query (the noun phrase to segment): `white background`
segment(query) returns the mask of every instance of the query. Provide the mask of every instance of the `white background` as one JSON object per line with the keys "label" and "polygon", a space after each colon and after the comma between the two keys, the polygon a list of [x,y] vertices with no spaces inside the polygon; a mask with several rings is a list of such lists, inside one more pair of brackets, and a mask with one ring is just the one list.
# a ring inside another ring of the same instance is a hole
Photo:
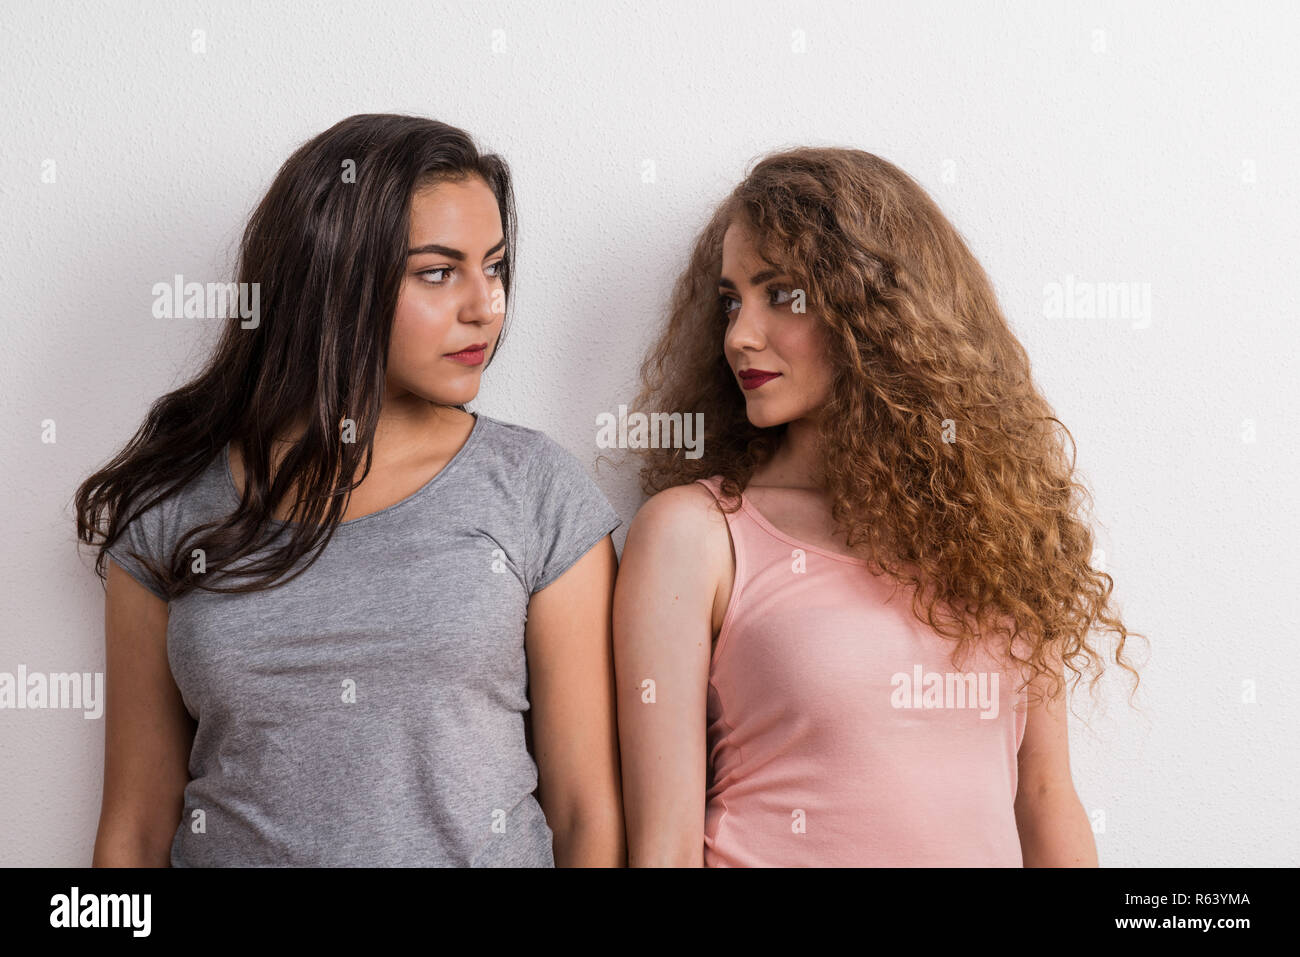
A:
{"label": "white background", "polygon": [[[76,486],[130,437],[151,401],[192,373],[212,337],[203,320],[154,320],[151,286],[178,273],[204,281],[226,277],[245,218],[295,146],[353,112],[412,112],[460,125],[513,166],[521,214],[519,275],[508,342],[486,378],[476,410],[544,430],[589,463],[595,458],[595,416],[633,398],[638,365],[697,229],[755,158],[792,145],[848,145],[880,154],[912,174],[934,195],[988,270],[1047,397],[1078,441],[1078,465],[1095,493],[1100,542],[1127,623],[1152,638],[1137,710],[1125,703],[1125,681],[1106,679],[1106,707],[1094,710],[1081,688],[1071,729],[1073,773],[1105,866],[1300,864],[1295,690],[1286,672],[1296,648],[1297,301],[1297,8],[1293,4],[1013,3],[622,3],[4,4],[0,11],[0,317],[0,443],[0,671],[103,671],[102,590],[74,545],[71,498]],[[73,711],[0,711],[0,864],[88,865],[100,806],[103,724]],[[1150,283],[1151,320],[1046,318],[1044,286],[1075,281]],[[627,524],[642,501],[632,469],[601,468],[596,478]],[[56,421],[56,443],[40,441],[45,419]]]}

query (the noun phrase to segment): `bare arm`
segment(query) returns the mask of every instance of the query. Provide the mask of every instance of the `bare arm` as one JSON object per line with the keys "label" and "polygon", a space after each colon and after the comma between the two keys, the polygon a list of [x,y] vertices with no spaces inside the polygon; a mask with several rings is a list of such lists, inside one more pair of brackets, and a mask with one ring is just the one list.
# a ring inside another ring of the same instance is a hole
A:
{"label": "bare arm", "polygon": [[661,491],[644,505],[630,526],[614,598],[614,642],[629,865],[702,867],[707,767],[706,739],[708,674],[712,641],[712,611],[722,563],[731,561],[729,537],[709,492],[699,486],[687,486]]}
{"label": "bare arm", "polygon": [[194,726],[171,675],[166,653],[167,605],[139,584],[110,558],[105,607],[106,664],[105,751],[102,806],[92,863],[96,867],[135,866],[167,867],[170,863],[170,847],[182,815]]}
{"label": "bare arm", "polygon": [[[1090,823],[1074,788],[1069,763],[1067,711],[1067,693],[1063,683],[1058,698],[1047,699],[1047,679],[1040,675],[1032,681],[1029,710],[1018,759],[1019,786],[1015,802],[1015,811],[1025,867],[1097,867],[1098,858]],[[1043,698],[1039,702],[1032,692],[1035,687]]]}
{"label": "bare arm", "polygon": [[624,866],[626,855],[621,803],[611,649],[611,602],[618,560],[608,535],[556,580],[530,598],[525,636],[529,675],[532,748],[538,765],[539,799],[553,835],[556,866]]}

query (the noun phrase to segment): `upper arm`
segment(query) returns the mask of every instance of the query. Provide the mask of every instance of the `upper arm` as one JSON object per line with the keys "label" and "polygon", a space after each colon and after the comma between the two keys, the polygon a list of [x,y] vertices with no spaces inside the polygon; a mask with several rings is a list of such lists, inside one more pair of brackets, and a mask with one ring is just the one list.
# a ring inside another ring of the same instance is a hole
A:
{"label": "upper arm", "polygon": [[560,576],[530,597],[525,633],[528,666],[532,748],[538,767],[539,799],[552,830],[559,836],[575,833],[579,822],[598,826],[584,831],[583,839],[596,842],[580,847],[556,846],[558,866],[575,863],[613,865],[622,864],[623,846],[611,640],[611,606],[617,561],[610,535],[605,536]]}
{"label": "upper arm", "polygon": [[1028,708],[1024,733],[1018,755],[1018,778],[1017,805],[1050,791],[1074,790],[1069,763],[1067,691],[1059,661],[1049,656],[1049,665],[1060,684],[1057,697],[1049,698],[1052,680],[1043,674],[1036,675],[1029,684]]}
{"label": "upper arm", "polygon": [[712,608],[723,564],[731,558],[725,523],[710,493],[699,485],[666,489],[644,504],[628,531],[614,600],[614,644],[629,860],[630,865],[702,866],[707,766],[707,687],[712,638]]}
{"label": "upper arm", "polygon": [[[1097,849],[1088,817],[1076,793],[1071,776],[1068,750],[1068,688],[1063,680],[1060,662],[1049,652],[1048,668],[1059,681],[1054,683],[1048,675],[1036,675],[1030,684],[1029,709],[1018,759],[1019,783],[1014,808],[1025,867],[1098,866]],[[1048,697],[1051,684],[1060,682],[1057,697]]]}
{"label": "upper arm", "polygon": [[166,648],[168,606],[109,559],[105,608],[106,683],[104,769],[102,806],[94,853],[93,866],[168,866],[171,846],[182,812],[194,726],[171,675]]}

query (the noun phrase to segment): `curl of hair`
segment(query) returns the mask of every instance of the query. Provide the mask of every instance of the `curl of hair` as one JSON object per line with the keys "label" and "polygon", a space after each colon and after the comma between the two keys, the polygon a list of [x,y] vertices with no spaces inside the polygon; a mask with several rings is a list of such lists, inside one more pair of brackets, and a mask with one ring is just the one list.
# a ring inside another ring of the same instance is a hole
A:
{"label": "curl of hair", "polygon": [[723,236],[733,223],[751,235],[760,256],[805,292],[808,318],[827,326],[834,385],[820,417],[822,467],[833,520],[849,545],[868,557],[870,569],[911,590],[913,613],[955,645],[954,660],[987,640],[1021,666],[1027,682],[1045,675],[1054,698],[1061,691],[1063,666],[1096,690],[1106,656],[1088,640],[1097,631],[1115,636],[1114,662],[1140,680],[1123,653],[1131,634],[1112,605],[1112,576],[1092,567],[1091,496],[1075,472],[1074,440],[1033,383],[1027,354],[1007,324],[985,272],[958,233],[918,183],[889,162],[862,150],[803,147],[769,155],[756,164],[698,235],[687,266],[676,281],[663,330],[642,364],[636,410],[704,413],[704,454],[692,460],[679,448],[645,449],[640,478],[646,494],[720,474],[725,495],[736,497],[777,449],[786,426],[754,427],[723,349],[728,320],[718,300]]}

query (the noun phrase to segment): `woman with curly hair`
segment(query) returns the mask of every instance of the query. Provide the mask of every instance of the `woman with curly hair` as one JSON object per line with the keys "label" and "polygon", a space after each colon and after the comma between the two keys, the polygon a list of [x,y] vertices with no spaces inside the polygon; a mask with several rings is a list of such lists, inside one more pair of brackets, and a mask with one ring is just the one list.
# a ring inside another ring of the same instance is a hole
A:
{"label": "woman with curly hair", "polygon": [[1015,866],[1096,865],[1096,848],[1068,764],[1064,670],[1100,672],[1104,657],[1088,641],[1094,629],[1115,633],[1114,661],[1137,677],[1122,653],[1129,634],[1111,603],[1111,577],[1091,567],[1092,535],[1081,513],[1089,498],[1063,448],[1060,424],[1032,380],[1028,358],[1003,317],[987,276],[957,232],[919,185],[890,163],[857,149],[803,148],[767,156],[716,210],[676,286],[665,328],[642,368],[644,386],[634,409],[704,415],[704,454],[689,456],[669,441],[649,450],[640,478],[650,498],[629,529],[615,595],[615,656],[629,861],[634,866]]}

